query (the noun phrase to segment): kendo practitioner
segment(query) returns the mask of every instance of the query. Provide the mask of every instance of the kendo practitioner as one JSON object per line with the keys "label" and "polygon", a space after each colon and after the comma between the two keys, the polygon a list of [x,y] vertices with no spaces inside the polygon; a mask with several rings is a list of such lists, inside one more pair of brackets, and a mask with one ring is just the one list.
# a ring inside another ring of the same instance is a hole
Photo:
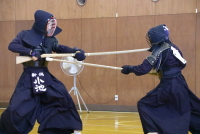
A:
{"label": "kendo practitioner", "polygon": [[74,58],[81,61],[85,59],[84,50],[76,48],[72,48],[59,44],[57,39],[54,37],[62,31],[57,25],[57,21],[53,14],[47,12],[42,10],[37,10],[34,15],[35,21],[31,29],[21,31],[11,42],[8,47],[9,50],[15,53],[19,53],[20,56],[30,56],[33,60],[23,63],[23,72],[18,82],[14,92],[10,100],[9,105],[6,110],[2,113],[0,121],[0,134],[28,134],[32,130],[36,120],[39,124],[38,133],[43,134],[79,134],[82,129],[82,122],[79,115],[74,103],[66,88],[63,83],[53,76],[49,71],[47,67],[48,63],[45,58],[41,58],[41,54],[52,53],[52,52],[61,53],[76,53]]}
{"label": "kendo practitioner", "polygon": [[149,51],[151,52],[150,56],[143,60],[142,64],[134,66],[130,65],[126,65],[122,66],[121,73],[126,74],[133,73],[137,76],[148,74],[159,74],[160,82],[154,89],[147,93],[144,97],[139,100],[137,104],[138,110],[142,125],[144,134],[188,134],[188,130],[193,134],[200,134],[200,101],[198,97],[190,90],[185,79],[181,72],[186,66],[186,61],[183,57],[182,53],[179,48],[170,41],[169,36],[169,30],[165,24],[161,24],[150,29],[147,33],[146,37],[150,47]]}

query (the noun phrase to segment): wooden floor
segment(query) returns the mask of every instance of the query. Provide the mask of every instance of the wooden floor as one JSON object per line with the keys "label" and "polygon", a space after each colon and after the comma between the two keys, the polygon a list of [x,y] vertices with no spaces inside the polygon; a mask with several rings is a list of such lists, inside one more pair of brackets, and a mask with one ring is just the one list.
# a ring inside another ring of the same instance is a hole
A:
{"label": "wooden floor", "polygon": [[[80,133],[85,134],[142,134],[142,130],[139,118],[138,113],[131,113],[113,112],[108,112],[94,111],[90,111],[90,113],[88,113],[85,111],[84,111],[80,114],[83,124],[83,131]],[[36,134],[38,126],[38,124],[36,124],[33,131],[30,133],[28,134]]]}
{"label": "wooden floor", "polygon": [[[85,134],[143,134],[142,127],[141,125],[139,116],[137,112],[119,112],[101,111],[90,111],[88,114],[86,111],[82,111],[80,114],[83,124],[83,131],[80,133]],[[39,124],[36,123],[33,129],[29,134],[37,134],[37,131]],[[0,109],[0,114],[2,113],[3,109]]]}

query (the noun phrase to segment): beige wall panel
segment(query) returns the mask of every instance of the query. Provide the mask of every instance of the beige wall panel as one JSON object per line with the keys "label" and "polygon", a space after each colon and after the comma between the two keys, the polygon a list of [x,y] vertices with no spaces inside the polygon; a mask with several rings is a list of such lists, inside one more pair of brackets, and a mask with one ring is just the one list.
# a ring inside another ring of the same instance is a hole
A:
{"label": "beige wall panel", "polygon": [[[68,20],[58,20],[58,25],[63,31],[59,34],[56,36],[60,44],[68,46],[72,48],[74,47],[81,48],[82,48],[81,43],[81,19],[72,19]],[[50,62],[49,65],[49,69],[52,74],[58,79],[62,82],[64,83],[67,88],[68,92],[73,86],[73,76],[69,76],[62,71],[60,67],[60,62]],[[73,94],[73,92],[71,92],[74,102],[77,103],[76,95],[75,97]],[[79,89],[81,88],[77,79],[77,88]],[[61,59],[61,57],[57,58],[60,59]]]}
{"label": "beige wall panel", "polygon": [[117,12],[117,0],[87,0],[87,2],[82,8],[82,18],[90,18],[107,17],[115,17]]}
{"label": "beige wall panel", "polygon": [[133,16],[150,15],[154,15],[155,13],[155,3],[150,0],[118,0],[118,8],[117,10],[119,17],[124,16]]}
{"label": "beige wall panel", "polygon": [[19,20],[34,20],[34,14],[36,10],[43,10],[47,11],[47,4],[48,0],[15,0],[16,2],[16,6],[15,4],[16,8],[15,13],[16,18],[14,19]]}
{"label": "beige wall panel", "polygon": [[199,81],[198,80],[196,81],[195,77],[196,73],[195,66],[196,63],[195,58],[195,51],[196,47],[195,44],[196,20],[196,14],[180,14],[176,15],[162,15],[156,16],[155,22],[157,26],[159,24],[163,24],[163,23],[167,25],[169,29],[171,38],[173,43],[177,45],[181,50],[183,53],[184,58],[187,60],[187,65],[185,69],[184,68],[183,73],[191,90],[195,92],[195,83]]}
{"label": "beige wall panel", "polygon": [[[130,50],[135,49],[150,48],[147,44],[146,39],[145,37],[148,30],[153,26],[154,26],[154,17],[152,16],[141,16],[139,17],[122,17],[117,19],[117,50]],[[119,105],[136,105],[137,101],[142,97],[149,91],[153,89],[155,86],[154,82],[155,76],[148,75],[138,76],[137,76],[132,73],[128,75],[124,75],[119,70],[117,73],[117,93],[119,96],[119,101],[116,103]],[[151,54],[147,51],[145,52],[141,52],[117,55],[117,66],[122,67],[120,66],[127,65],[137,65],[141,64],[146,57],[150,55]]]}
{"label": "beige wall panel", "polygon": [[69,46],[70,47],[76,47],[80,48],[82,47],[81,44],[81,19],[71,19],[67,20],[58,20],[58,25],[62,30],[62,32],[55,37],[59,40],[59,42],[60,44]]}
{"label": "beige wall panel", "polygon": [[197,7],[199,13],[200,11],[200,0],[197,0]]}
{"label": "beige wall panel", "polygon": [[195,13],[196,11],[196,5],[197,1],[196,3],[197,0],[160,0],[160,1],[156,3],[156,15],[163,14],[173,14],[188,13]]}
{"label": "beige wall panel", "polygon": [[0,39],[1,45],[0,43],[1,48],[1,52],[0,61],[1,61],[0,68],[0,93],[0,102],[8,102],[10,98],[12,93],[13,93],[15,85],[15,70],[16,72],[15,63],[15,54],[10,52],[8,49],[8,45],[12,39],[15,35],[15,24],[16,23],[7,21],[8,22],[0,22]]}
{"label": "beige wall panel", "polygon": [[32,20],[26,20],[24,21],[16,21],[15,28],[15,33],[16,35],[23,30],[30,30],[32,27],[34,23],[34,21]]}
{"label": "beige wall panel", "polygon": [[0,21],[2,21],[15,20],[15,0],[0,0]]}
{"label": "beige wall panel", "polygon": [[197,16],[197,22],[196,37],[196,76],[195,74],[196,78],[196,94],[199,98],[200,96],[200,81],[199,83],[200,79],[200,70],[199,72],[200,64],[200,13],[198,13]]}
{"label": "beige wall panel", "polygon": [[54,14],[57,19],[62,19],[77,18],[81,18],[81,7],[77,4],[76,0],[55,0],[57,1],[53,0],[48,0],[48,7],[47,9],[53,14]]}
{"label": "beige wall panel", "polygon": [[[85,91],[81,90],[81,93],[83,97],[87,104],[103,104],[114,105],[117,103],[113,100],[114,98],[115,93],[116,95],[116,70],[104,68],[97,67],[85,66],[83,71],[81,74],[80,80],[85,90]],[[82,45],[84,50],[88,53],[97,52],[116,51],[116,18],[98,18],[94,19],[82,19]],[[87,63],[99,64],[101,65],[116,66],[116,55],[104,55],[100,56],[88,56],[85,61]]]}

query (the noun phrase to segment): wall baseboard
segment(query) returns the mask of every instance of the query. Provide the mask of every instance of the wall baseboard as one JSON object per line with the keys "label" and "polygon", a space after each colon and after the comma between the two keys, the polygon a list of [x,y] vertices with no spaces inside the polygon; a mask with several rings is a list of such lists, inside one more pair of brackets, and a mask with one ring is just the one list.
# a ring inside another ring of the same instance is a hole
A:
{"label": "wall baseboard", "polygon": [[[87,107],[89,111],[109,111],[124,112],[138,112],[137,107],[138,106],[133,106],[117,105],[102,105],[90,104],[86,104]],[[83,110],[87,110],[86,109],[84,105],[81,105],[81,109]],[[79,108],[77,104],[76,106],[79,111]]]}
{"label": "wall baseboard", "polygon": [[0,102],[0,108],[7,108],[9,103],[10,102]]}
{"label": "wall baseboard", "polygon": [[[104,105],[90,104],[86,104],[86,108],[87,107],[89,111],[109,111],[124,112],[138,112],[137,107],[138,106],[133,106],[117,105]],[[8,106],[8,102],[0,102],[0,108],[7,108]],[[85,106],[83,105],[81,105],[81,110],[86,110]],[[77,110],[80,110],[78,104],[76,106]]]}

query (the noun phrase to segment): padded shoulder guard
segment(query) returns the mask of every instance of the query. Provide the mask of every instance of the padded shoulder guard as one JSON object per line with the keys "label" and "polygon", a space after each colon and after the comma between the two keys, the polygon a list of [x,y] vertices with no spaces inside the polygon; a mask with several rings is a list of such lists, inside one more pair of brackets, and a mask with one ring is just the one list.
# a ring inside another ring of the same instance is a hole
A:
{"label": "padded shoulder guard", "polygon": [[166,43],[162,45],[158,48],[154,50],[151,54],[151,55],[146,58],[150,64],[154,67],[158,60],[161,53],[165,50],[171,47],[171,45],[167,43]]}

